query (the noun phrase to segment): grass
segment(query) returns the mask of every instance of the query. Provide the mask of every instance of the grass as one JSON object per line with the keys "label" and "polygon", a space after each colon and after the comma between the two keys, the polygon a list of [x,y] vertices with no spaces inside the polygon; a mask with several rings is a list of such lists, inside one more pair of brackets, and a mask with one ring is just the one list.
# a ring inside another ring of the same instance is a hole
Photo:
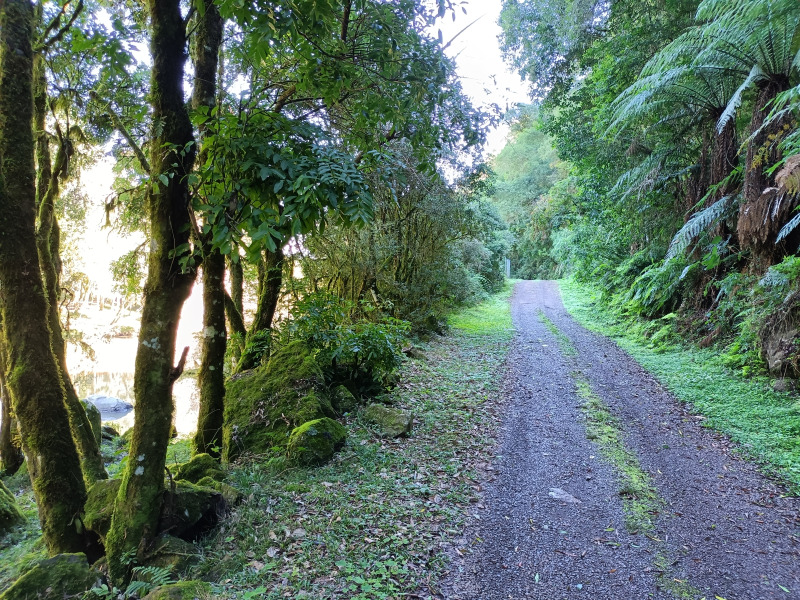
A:
{"label": "grass", "polygon": [[663,343],[656,349],[649,347],[648,341],[632,332],[628,324],[610,312],[591,289],[568,280],[559,282],[564,305],[573,317],[586,327],[615,339],[617,343],[682,401],[690,405],[694,411],[706,417],[703,424],[725,434],[738,444],[740,451],[760,464],[765,471],[783,480],[794,495],[800,494],[800,403],[796,396],[771,390],[768,378],[745,379],[740,373],[725,366],[717,351]]}
{"label": "grass", "polygon": [[463,531],[471,502],[476,501],[479,477],[476,465],[488,460],[499,418],[494,400],[498,393],[499,373],[513,333],[508,302],[510,288],[480,305],[452,315],[449,334],[428,344],[424,361],[407,361],[402,370],[400,383],[390,396],[395,406],[414,412],[416,425],[409,439],[381,440],[357,415],[348,421],[348,443],[329,465],[309,470],[288,467],[280,456],[246,460],[232,469],[229,481],[244,493],[246,500],[204,545],[204,558],[197,575],[222,584],[215,593],[221,598],[346,598],[356,600],[399,598],[417,590],[436,590],[436,580],[444,570],[449,542]]}
{"label": "grass", "polygon": [[540,320],[557,339],[561,353],[566,357],[573,357],[577,356],[577,350],[567,336],[562,332],[558,328],[545,314],[543,311],[539,310],[538,315]]}

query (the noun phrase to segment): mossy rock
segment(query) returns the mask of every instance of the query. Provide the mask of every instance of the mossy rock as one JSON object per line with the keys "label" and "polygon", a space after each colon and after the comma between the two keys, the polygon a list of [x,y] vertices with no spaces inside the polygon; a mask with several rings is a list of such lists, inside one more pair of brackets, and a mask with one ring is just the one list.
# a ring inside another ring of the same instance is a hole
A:
{"label": "mossy rock", "polygon": [[84,554],[61,554],[42,561],[17,580],[13,585],[0,595],[0,600],[61,600],[65,598],[79,598],[85,592],[101,583],[103,578],[99,573],[91,569]]}
{"label": "mossy rock", "polygon": [[101,425],[101,436],[104,441],[111,441],[121,436],[115,428],[108,425]]}
{"label": "mossy rock", "polygon": [[200,486],[184,481],[176,481],[173,489],[165,489],[158,530],[185,540],[194,540],[215,527],[219,521],[227,512],[227,505],[223,496],[220,492],[214,489]]}
{"label": "mossy rock", "polygon": [[100,410],[93,404],[85,400],[81,400],[81,404],[82,404],[92,429],[92,432],[99,447],[102,440],[102,418]]}
{"label": "mossy rock", "polygon": [[225,501],[228,506],[234,506],[240,503],[242,499],[242,494],[235,487],[220,481],[216,481],[210,477],[206,477],[197,482],[197,485],[213,489],[221,493]]}
{"label": "mossy rock", "polygon": [[110,479],[96,481],[88,491],[87,500],[84,507],[84,524],[86,528],[98,534],[103,542],[109,529],[115,500],[118,494],[121,483],[121,479]]}
{"label": "mossy rock", "polygon": [[286,447],[290,432],[303,423],[324,417],[334,417],[335,413],[328,399],[320,391],[324,386],[323,374],[308,348],[298,341],[286,345],[272,354],[267,364],[231,379],[226,386],[225,423],[223,430],[223,461],[231,462],[246,451],[261,455],[276,447]]}
{"label": "mossy rock", "polygon": [[349,389],[344,385],[338,385],[331,390],[331,399],[334,409],[341,415],[354,411],[360,407],[361,403]]}
{"label": "mossy rock", "polygon": [[179,465],[175,472],[174,479],[188,481],[191,483],[197,483],[202,479],[208,477],[216,481],[220,481],[224,480],[226,476],[219,463],[207,453],[201,453],[194,456],[187,462]]}
{"label": "mossy rock", "polygon": [[371,404],[364,409],[362,415],[365,420],[377,426],[381,436],[389,438],[395,438],[409,434],[412,428],[413,420],[413,415],[409,413],[396,408],[390,407],[380,404]]}
{"label": "mossy rock", "polygon": [[157,587],[144,597],[143,600],[204,600],[213,598],[213,590],[209,583],[201,581],[182,581],[176,583]]}
{"label": "mossy rock", "polygon": [[141,566],[153,566],[171,570],[173,575],[178,576],[186,572],[200,561],[200,555],[198,549],[194,544],[171,535],[162,534],[153,544],[153,550],[143,562]]}
{"label": "mossy rock", "polygon": [[24,522],[25,518],[17,504],[14,496],[0,480],[0,534],[5,534],[16,526]]}
{"label": "mossy rock", "polygon": [[326,417],[307,422],[292,431],[287,448],[287,453],[290,460],[304,466],[312,466],[324,464],[344,445],[347,436],[345,428],[340,424],[332,419]]}

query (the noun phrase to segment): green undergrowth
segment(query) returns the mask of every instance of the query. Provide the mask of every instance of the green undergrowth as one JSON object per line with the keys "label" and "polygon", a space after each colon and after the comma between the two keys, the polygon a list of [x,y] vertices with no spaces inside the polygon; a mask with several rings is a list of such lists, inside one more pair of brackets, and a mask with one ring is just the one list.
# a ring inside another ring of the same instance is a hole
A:
{"label": "green undergrowth", "polygon": [[543,311],[539,310],[538,314],[541,321],[556,338],[558,342],[560,350],[563,356],[570,357],[577,356],[577,350],[567,336],[562,332],[558,328],[545,314]]}
{"label": "green undergrowth", "polygon": [[204,542],[204,557],[195,576],[217,582],[216,598],[343,598],[365,600],[412,597],[414,591],[425,587],[435,593],[437,577],[444,571],[449,540],[459,535],[464,527],[469,503],[476,500],[479,477],[476,464],[488,460],[499,418],[495,413],[501,369],[513,333],[509,307],[510,286],[505,292],[449,318],[449,333],[424,347],[425,359],[408,361],[402,366],[398,385],[385,400],[416,415],[411,437],[394,440],[379,439],[357,413],[347,421],[348,439],[344,449],[327,465],[314,469],[295,468],[278,453],[271,458],[245,457],[231,469],[229,480],[246,498],[216,533]]}
{"label": "green undergrowth", "polygon": [[635,454],[628,449],[622,439],[620,423],[611,413],[600,397],[593,392],[588,381],[581,373],[573,372],[572,376],[579,395],[584,401],[582,409],[587,419],[586,426],[587,438],[598,444],[604,457],[615,469],[620,480],[619,492],[623,500],[626,527],[630,533],[652,534],[655,530],[655,520],[663,505],[663,501],[658,494],[648,474],[644,472]]}
{"label": "green undergrowth", "polygon": [[693,410],[705,417],[704,425],[724,433],[737,443],[741,451],[758,462],[765,471],[785,481],[794,495],[800,494],[800,401],[792,394],[773,391],[770,386],[770,380],[764,377],[744,379],[740,371],[728,367],[718,352],[674,343],[662,343],[656,348],[651,347],[650,341],[638,335],[628,322],[615,315],[601,302],[599,294],[571,280],[560,281],[563,303],[573,317],[587,328],[612,338],[647,370],[653,374],[682,401],[690,404]]}

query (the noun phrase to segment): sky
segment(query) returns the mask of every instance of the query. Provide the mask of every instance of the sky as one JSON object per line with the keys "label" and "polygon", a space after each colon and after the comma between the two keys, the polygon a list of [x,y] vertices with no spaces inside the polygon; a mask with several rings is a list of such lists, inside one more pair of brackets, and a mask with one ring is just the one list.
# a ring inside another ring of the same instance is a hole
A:
{"label": "sky", "polygon": [[[504,63],[498,38],[502,31],[498,23],[502,0],[467,0],[464,4],[467,14],[457,9],[455,21],[449,13],[437,25],[441,28],[443,41],[448,47],[445,53],[456,60],[458,73],[464,90],[476,106],[499,105],[503,111],[520,103],[529,103],[528,85]],[[485,152],[486,156],[496,155],[504,146],[508,127],[502,123],[490,134]],[[460,30],[475,22],[459,35]]]}

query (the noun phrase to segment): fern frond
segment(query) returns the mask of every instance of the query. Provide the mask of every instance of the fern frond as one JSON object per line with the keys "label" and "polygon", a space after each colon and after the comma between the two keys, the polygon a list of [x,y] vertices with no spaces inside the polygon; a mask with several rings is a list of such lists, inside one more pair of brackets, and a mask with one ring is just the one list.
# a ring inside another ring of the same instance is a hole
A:
{"label": "fern frond", "polygon": [[726,195],[706,208],[694,214],[675,235],[671,242],[665,258],[667,260],[674,258],[683,253],[698,236],[724,217],[731,207],[736,203],[737,195]]}
{"label": "fern frond", "polygon": [[799,213],[783,226],[776,238],[776,244],[779,243],[794,231],[800,224],[800,213]]}
{"label": "fern frond", "polygon": [[750,74],[739,87],[729,101],[717,123],[717,132],[721,134],[730,119],[734,118],[736,111],[741,103],[744,92],[750,87],[766,76],[762,69],[757,64],[752,67]]}

